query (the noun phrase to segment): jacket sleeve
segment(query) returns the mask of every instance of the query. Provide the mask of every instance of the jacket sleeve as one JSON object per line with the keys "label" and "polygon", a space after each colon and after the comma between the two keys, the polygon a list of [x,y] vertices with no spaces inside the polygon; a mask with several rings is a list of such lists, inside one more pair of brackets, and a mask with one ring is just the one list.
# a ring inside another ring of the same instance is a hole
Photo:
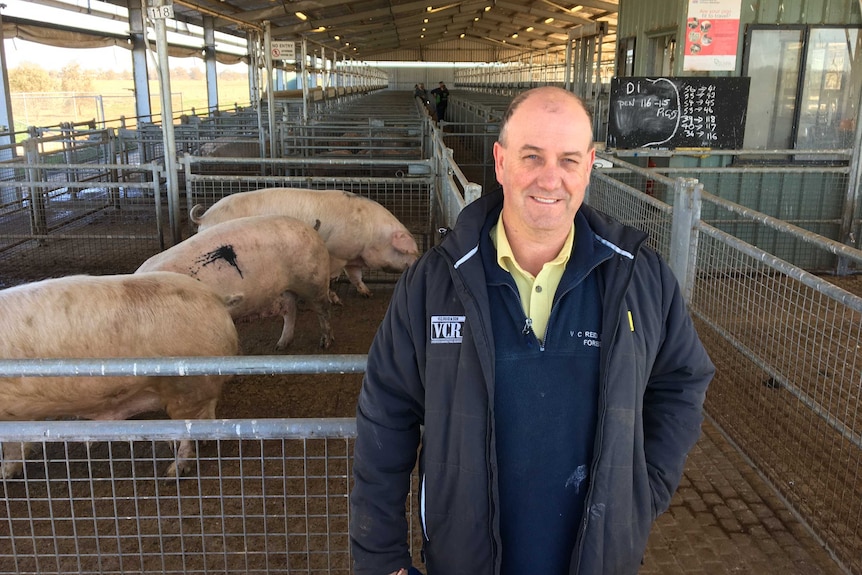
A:
{"label": "jacket sleeve", "polygon": [[410,485],[410,477],[416,461],[424,406],[424,395],[413,337],[410,332],[407,305],[409,297],[405,278],[409,271],[397,283],[388,310],[371,346],[356,413],[357,436],[354,448],[353,467],[354,484],[350,496],[350,537],[356,575],[386,575],[411,565],[408,541],[408,526],[405,505]]}
{"label": "jacket sleeve", "polygon": [[687,455],[699,438],[703,419],[703,405],[708,384],[714,375],[715,369],[699,338],[676,279],[666,265],[660,263],[662,287],[662,313],[664,320],[660,342],[645,391],[643,401],[644,451],[653,494],[654,517],[666,511],[681,479]]}

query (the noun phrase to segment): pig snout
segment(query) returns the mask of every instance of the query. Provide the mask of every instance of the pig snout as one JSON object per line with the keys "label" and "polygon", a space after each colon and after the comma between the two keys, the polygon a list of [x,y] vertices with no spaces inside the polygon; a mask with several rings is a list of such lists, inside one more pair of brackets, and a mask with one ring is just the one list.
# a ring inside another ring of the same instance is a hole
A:
{"label": "pig snout", "polygon": [[397,273],[403,272],[418,259],[419,255],[418,245],[412,235],[406,231],[399,230],[392,233],[391,241],[391,248],[389,251],[389,255],[383,268],[385,271]]}
{"label": "pig snout", "polygon": [[386,260],[386,263],[380,268],[384,271],[392,273],[400,273],[404,271],[418,259],[418,253],[407,254],[401,253],[397,253]]}

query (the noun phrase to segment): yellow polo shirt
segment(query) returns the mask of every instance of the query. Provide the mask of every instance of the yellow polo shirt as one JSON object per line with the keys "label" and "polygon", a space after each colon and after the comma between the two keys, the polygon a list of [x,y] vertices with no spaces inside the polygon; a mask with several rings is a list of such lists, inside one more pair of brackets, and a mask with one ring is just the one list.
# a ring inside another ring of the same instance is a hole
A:
{"label": "yellow polo shirt", "polygon": [[542,269],[536,277],[523,269],[516,261],[506,235],[501,215],[496,225],[490,231],[491,239],[497,249],[497,263],[512,275],[518,288],[522,305],[527,318],[531,318],[533,330],[539,341],[543,341],[553,302],[554,296],[570,256],[574,240],[575,229],[573,224],[559,254],[552,260],[544,264]]}

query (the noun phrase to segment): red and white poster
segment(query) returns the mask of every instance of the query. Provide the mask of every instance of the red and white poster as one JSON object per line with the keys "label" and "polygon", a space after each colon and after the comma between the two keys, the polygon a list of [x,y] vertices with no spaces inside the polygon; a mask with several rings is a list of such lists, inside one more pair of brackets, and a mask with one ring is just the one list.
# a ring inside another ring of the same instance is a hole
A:
{"label": "red and white poster", "polygon": [[683,71],[735,71],[741,7],[741,0],[689,0],[685,34]]}

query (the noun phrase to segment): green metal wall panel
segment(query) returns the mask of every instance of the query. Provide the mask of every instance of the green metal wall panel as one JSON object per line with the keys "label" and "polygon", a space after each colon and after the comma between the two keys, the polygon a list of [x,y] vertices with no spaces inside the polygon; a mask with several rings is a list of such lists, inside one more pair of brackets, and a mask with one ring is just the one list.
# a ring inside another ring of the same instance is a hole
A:
{"label": "green metal wall panel", "polygon": [[802,0],[788,0],[782,3],[782,11],[779,19],[780,23],[789,22],[795,23],[803,21],[803,4]]}
{"label": "green metal wall panel", "polygon": [[[859,0],[741,0],[740,27],[740,49],[742,45],[745,26],[749,24],[812,25],[831,25],[862,24]],[[688,0],[663,1],[659,0],[620,0],[619,16],[617,34],[618,39],[636,37],[635,75],[644,75],[650,38],[654,34],[676,29],[678,39],[682,39],[688,6]],[[683,42],[679,41],[677,49],[676,66],[681,71]],[[721,76],[727,73],[714,73]],[[741,70],[741,63],[736,67]]]}
{"label": "green metal wall panel", "polygon": [[[760,24],[782,24],[786,25],[801,24],[817,25],[822,24],[828,25],[857,24],[861,23],[859,0],[766,0],[761,2],[752,2],[744,3],[742,7],[742,21]],[[753,20],[746,17],[747,13],[756,15]]]}
{"label": "green metal wall panel", "polygon": [[620,0],[619,18],[617,32],[618,38],[625,38],[633,36],[641,37],[656,31],[675,27],[685,20],[681,17],[686,13],[688,3],[687,0],[664,1],[660,0]]}
{"label": "green metal wall panel", "polygon": [[762,2],[751,3],[753,7],[757,7],[755,12],[757,16],[756,22],[761,23],[766,22],[775,23],[779,22],[779,6],[781,2],[767,0]]}

